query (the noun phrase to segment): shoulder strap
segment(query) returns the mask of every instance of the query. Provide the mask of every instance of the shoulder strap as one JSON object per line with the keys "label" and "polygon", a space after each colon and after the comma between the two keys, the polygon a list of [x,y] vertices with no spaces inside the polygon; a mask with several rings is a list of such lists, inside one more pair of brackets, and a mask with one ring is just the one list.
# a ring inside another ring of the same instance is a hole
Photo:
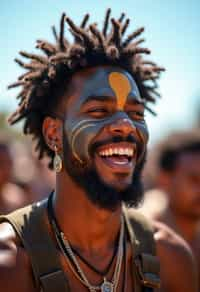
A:
{"label": "shoulder strap", "polygon": [[133,209],[129,210],[125,208],[123,208],[124,215],[127,228],[129,236],[133,249],[133,261],[134,279],[136,279],[135,284],[135,291],[138,292],[140,291],[145,292],[150,292],[154,290],[160,288],[159,266],[159,262],[156,256],[156,252],[155,243],[153,236],[153,230],[151,226],[147,221],[145,217],[137,211]]}
{"label": "shoulder strap", "polygon": [[[35,204],[18,210],[6,216],[0,216],[0,223],[7,220],[14,228],[21,240],[30,257],[34,275],[37,287],[45,292],[69,292],[69,285],[60,264],[58,251],[49,235],[46,227],[44,218],[46,210],[47,200]],[[155,288],[160,288],[159,265],[156,255],[152,229],[146,219],[138,212],[134,210],[129,211],[123,207],[123,211],[128,232],[133,249],[133,265],[135,284],[134,292],[151,292]]]}
{"label": "shoulder strap", "polygon": [[53,242],[48,233],[44,218],[45,216],[47,200],[26,207],[18,210],[6,216],[0,216],[0,222],[7,221],[13,226],[16,232],[20,238],[24,247],[28,253],[31,260],[32,267],[34,276],[36,282],[37,288],[45,292],[69,292],[69,286],[65,275],[61,267],[59,259],[59,254]]}

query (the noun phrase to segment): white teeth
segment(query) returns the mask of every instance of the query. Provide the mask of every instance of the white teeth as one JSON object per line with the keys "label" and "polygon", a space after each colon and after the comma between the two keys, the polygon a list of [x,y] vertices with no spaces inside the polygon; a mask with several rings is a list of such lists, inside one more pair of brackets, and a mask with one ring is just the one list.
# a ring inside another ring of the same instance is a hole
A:
{"label": "white teeth", "polygon": [[111,148],[109,148],[108,152],[109,150],[109,155],[112,156],[113,154],[113,152]]}
{"label": "white teeth", "polygon": [[113,154],[117,154],[115,155],[119,154],[119,152],[117,148],[114,148],[113,150]]}
{"label": "white teeth", "polygon": [[101,151],[98,153],[102,156],[106,156],[119,155],[125,155],[131,157],[133,156],[134,152],[135,151],[131,148],[125,148],[119,147],[121,148],[109,148]]}
{"label": "white teeth", "polygon": [[129,156],[133,156],[133,149],[128,149],[128,154]]}
{"label": "white teeth", "polygon": [[109,156],[109,150],[105,150],[105,156]]}
{"label": "white teeth", "polygon": [[120,148],[119,150],[119,154],[122,155],[125,153],[125,152],[123,148]]}
{"label": "white teeth", "polygon": [[125,150],[125,154],[129,156],[129,149],[127,147]]}

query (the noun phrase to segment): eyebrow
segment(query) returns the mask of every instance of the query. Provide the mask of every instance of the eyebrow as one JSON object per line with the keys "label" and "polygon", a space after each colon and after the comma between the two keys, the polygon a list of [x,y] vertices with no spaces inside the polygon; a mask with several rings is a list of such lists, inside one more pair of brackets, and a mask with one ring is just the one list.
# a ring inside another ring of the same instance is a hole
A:
{"label": "eyebrow", "polygon": [[90,95],[90,97],[89,95],[83,103],[83,105],[91,101],[98,101],[103,102],[108,101],[112,102],[117,100],[116,99],[114,96],[106,95],[98,95],[100,96],[96,95]]}
{"label": "eyebrow", "polygon": [[134,96],[128,96],[131,97],[135,98],[133,99],[129,99],[131,98],[127,99],[127,104],[136,105],[140,105],[144,106],[145,104],[145,102],[143,101],[138,101],[136,98],[138,97]]}

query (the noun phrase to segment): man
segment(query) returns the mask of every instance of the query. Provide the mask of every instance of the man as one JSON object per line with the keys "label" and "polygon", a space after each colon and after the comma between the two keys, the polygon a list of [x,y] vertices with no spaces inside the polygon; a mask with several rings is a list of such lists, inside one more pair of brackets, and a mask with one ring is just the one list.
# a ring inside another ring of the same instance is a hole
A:
{"label": "man", "polygon": [[[55,192],[50,195],[49,200],[2,219],[8,221],[1,224],[1,287],[8,292],[13,290],[26,291],[39,291],[42,287],[43,291],[140,291],[146,287],[152,291],[151,287],[158,287],[157,267],[152,248],[151,234],[146,223],[140,223],[135,219],[131,221],[126,207],[122,213],[122,202],[129,206],[136,206],[142,196],[142,189],[140,175],[145,158],[148,131],[144,118],[144,108],[149,109],[146,102],[155,100],[156,92],[156,80],[163,69],[142,58],[142,53],[149,53],[148,49],[138,46],[143,40],[137,38],[144,29],[139,29],[124,39],[122,38],[130,20],[124,20],[124,13],[119,20],[111,19],[111,29],[108,33],[110,11],[108,9],[102,33],[95,24],[87,26],[88,15],[86,15],[80,27],[63,14],[61,21],[60,37],[53,29],[57,44],[53,45],[43,41],[38,41],[38,46],[47,56],[42,56],[21,52],[22,55],[30,59],[29,65],[17,60],[20,65],[29,70],[13,86],[22,85],[23,89],[19,95],[20,101],[19,109],[9,118],[12,124],[24,118],[24,132],[33,135],[37,143],[40,158],[47,154],[50,158],[50,164],[57,172]],[[185,281],[179,285],[181,291],[195,291],[195,274],[190,253],[186,247],[175,239],[174,252],[169,252],[172,245],[165,240],[160,227],[157,227],[158,243],[157,248],[160,255],[168,252],[179,260],[175,267],[186,265]],[[70,44],[63,34],[65,20],[69,25],[70,31],[74,37],[74,43]],[[182,246],[181,253],[175,251],[178,246]],[[142,253],[136,254],[143,245]],[[153,84],[146,84],[146,80]],[[52,268],[46,271],[47,266]]]}
{"label": "man", "polygon": [[27,202],[28,204],[28,199],[23,191],[17,184],[13,183],[13,160],[12,156],[10,152],[10,147],[9,142],[5,141],[1,141],[3,142],[0,142],[0,215],[5,214],[25,205]]}
{"label": "man", "polygon": [[8,144],[4,142],[0,142],[0,166],[1,164],[0,173],[0,194],[2,194],[3,189],[6,184],[11,180],[12,170],[12,160],[8,145]]}
{"label": "man", "polygon": [[[200,136],[199,129],[195,129],[188,131],[182,131],[173,133],[161,142],[158,148],[158,157],[157,159],[158,169],[156,182],[158,189],[165,193],[167,199],[167,203],[163,209],[161,210],[153,208],[148,213],[147,210],[144,214],[151,213],[151,217],[166,224],[183,237],[189,244],[193,252],[198,265],[199,283],[200,285]],[[149,200],[152,199],[150,195]]]}
{"label": "man", "polygon": [[[43,199],[45,194],[44,190],[51,189],[49,186],[50,176],[53,172],[47,169],[44,172],[42,162],[35,159],[37,158],[32,158],[29,153],[25,153],[23,147],[20,151],[15,147],[11,147],[10,142],[2,141],[0,144],[0,210],[0,215],[7,214],[19,208],[21,208],[36,201]],[[18,169],[22,168],[24,170],[23,174],[19,173],[15,173],[14,169]],[[20,175],[26,175],[27,179],[27,171],[28,169],[29,181],[24,180]],[[41,182],[37,181],[39,176],[41,178]],[[35,170],[35,174],[34,176],[33,170]],[[13,158],[12,152],[15,156]],[[28,157],[28,162],[26,158],[26,157]],[[38,177],[35,177],[37,173]],[[31,177],[33,178],[31,182]],[[9,149],[12,148],[12,151]],[[37,189],[37,192],[34,191]]]}

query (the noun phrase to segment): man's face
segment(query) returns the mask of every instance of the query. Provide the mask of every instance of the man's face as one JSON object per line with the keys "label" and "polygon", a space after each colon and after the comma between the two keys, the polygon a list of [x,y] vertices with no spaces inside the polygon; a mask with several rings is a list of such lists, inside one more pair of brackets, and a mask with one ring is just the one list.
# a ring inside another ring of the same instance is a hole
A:
{"label": "man's face", "polygon": [[195,220],[200,218],[200,152],[184,152],[178,157],[176,165],[174,171],[170,175],[171,179],[170,190],[170,200],[172,208],[180,215],[195,219]]}
{"label": "man's face", "polygon": [[[67,102],[64,123],[64,160],[67,171],[75,176],[77,181],[81,181],[83,176],[92,172],[95,177],[105,186],[119,192],[126,191],[133,183],[133,178],[135,169],[140,167],[143,163],[148,137],[148,133],[144,118],[144,105],[135,82],[131,76],[125,71],[119,68],[107,66],[109,67],[97,67],[85,70],[75,74],[72,79],[72,90]],[[96,179],[91,176],[90,179]]]}

